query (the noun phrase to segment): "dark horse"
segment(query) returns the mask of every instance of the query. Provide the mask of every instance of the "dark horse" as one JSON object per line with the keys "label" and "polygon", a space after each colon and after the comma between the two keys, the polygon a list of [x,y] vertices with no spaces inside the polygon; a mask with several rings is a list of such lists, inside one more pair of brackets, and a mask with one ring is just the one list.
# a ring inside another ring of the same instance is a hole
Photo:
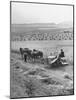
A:
{"label": "dark horse", "polygon": [[20,48],[20,52],[22,59],[24,59],[25,61],[25,58],[27,62],[27,58],[30,58],[31,57],[31,53],[32,51],[27,48]]}
{"label": "dark horse", "polygon": [[43,56],[43,52],[39,51],[34,49],[32,53],[32,57],[33,59],[42,58]]}
{"label": "dark horse", "polygon": [[29,49],[27,48],[20,48],[20,53],[23,60],[24,56],[24,53],[27,53]]}
{"label": "dark horse", "polygon": [[27,61],[27,57],[29,59],[33,59],[34,60],[40,58],[44,57],[43,56],[43,52],[39,51],[34,49],[33,51],[27,48],[22,49],[24,48],[20,48],[20,51],[22,58],[23,59]]}

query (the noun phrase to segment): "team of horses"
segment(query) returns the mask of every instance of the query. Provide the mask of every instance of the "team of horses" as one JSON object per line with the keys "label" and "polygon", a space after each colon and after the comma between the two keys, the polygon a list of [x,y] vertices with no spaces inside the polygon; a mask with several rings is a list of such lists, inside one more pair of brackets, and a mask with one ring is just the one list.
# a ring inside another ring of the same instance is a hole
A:
{"label": "team of horses", "polygon": [[27,59],[34,59],[32,60],[43,58],[43,52],[35,49],[31,50],[28,48],[20,48],[20,52],[22,59],[24,59],[25,62],[27,62]]}
{"label": "team of horses", "polygon": [[[43,61],[46,62],[46,64],[51,64],[52,66],[61,66],[61,65],[67,65],[68,63],[66,61],[63,50],[61,50],[61,53],[58,56],[48,56],[48,58],[46,59],[43,58],[43,52],[39,50],[33,49],[32,51],[31,49],[28,48],[21,48],[19,50],[21,55],[21,57],[26,63],[29,59],[30,61],[34,61],[35,62],[37,60],[38,61],[38,58],[40,62],[42,61],[43,64]],[[49,57],[52,57],[49,59]],[[50,61],[49,60],[50,60]],[[65,61],[64,61],[65,60]]]}

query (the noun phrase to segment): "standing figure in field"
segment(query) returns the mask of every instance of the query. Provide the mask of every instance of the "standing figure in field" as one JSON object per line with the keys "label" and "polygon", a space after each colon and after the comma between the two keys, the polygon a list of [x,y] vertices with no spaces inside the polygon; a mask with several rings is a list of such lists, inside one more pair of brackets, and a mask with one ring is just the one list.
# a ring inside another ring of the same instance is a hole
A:
{"label": "standing figure in field", "polygon": [[61,49],[61,51],[59,55],[60,59],[62,57],[65,57],[63,49]]}

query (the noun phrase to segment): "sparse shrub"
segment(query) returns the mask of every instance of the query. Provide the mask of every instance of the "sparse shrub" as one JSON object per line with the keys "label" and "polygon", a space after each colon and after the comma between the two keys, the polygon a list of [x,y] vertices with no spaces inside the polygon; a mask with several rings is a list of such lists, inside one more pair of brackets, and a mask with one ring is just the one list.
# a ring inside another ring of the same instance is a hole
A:
{"label": "sparse shrub", "polygon": [[72,80],[70,75],[69,74],[65,74],[64,77],[64,78]]}
{"label": "sparse shrub", "polygon": [[[73,33],[71,32],[72,33],[68,32],[63,33],[65,32],[57,32],[53,33],[49,32],[48,34],[48,32],[44,33],[39,33],[41,32],[36,33],[38,32],[33,32],[32,34],[28,34],[30,33],[23,35],[25,36],[21,36],[23,37],[19,36],[15,37],[12,37],[17,39],[13,39],[13,41],[21,41],[19,40],[24,41],[30,40],[28,41],[34,40],[32,41],[39,40],[72,40],[73,38]],[[17,37],[21,37],[19,38],[18,40]]]}
{"label": "sparse shrub", "polygon": [[47,78],[40,80],[45,84],[58,85],[62,85],[60,82],[54,79],[50,78]]}

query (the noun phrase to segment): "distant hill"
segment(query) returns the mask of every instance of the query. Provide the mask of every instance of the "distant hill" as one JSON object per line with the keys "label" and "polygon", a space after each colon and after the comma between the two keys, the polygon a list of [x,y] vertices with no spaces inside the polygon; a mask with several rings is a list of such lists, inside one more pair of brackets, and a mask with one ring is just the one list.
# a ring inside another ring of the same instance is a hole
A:
{"label": "distant hill", "polygon": [[60,28],[72,28],[73,26],[73,22],[63,22],[56,25]]}
{"label": "distant hill", "polygon": [[61,31],[65,29],[72,29],[73,26],[71,22],[63,22],[58,24],[52,23],[39,23],[25,24],[12,24],[11,27],[11,33],[16,34],[25,34],[31,32],[57,32]]}

